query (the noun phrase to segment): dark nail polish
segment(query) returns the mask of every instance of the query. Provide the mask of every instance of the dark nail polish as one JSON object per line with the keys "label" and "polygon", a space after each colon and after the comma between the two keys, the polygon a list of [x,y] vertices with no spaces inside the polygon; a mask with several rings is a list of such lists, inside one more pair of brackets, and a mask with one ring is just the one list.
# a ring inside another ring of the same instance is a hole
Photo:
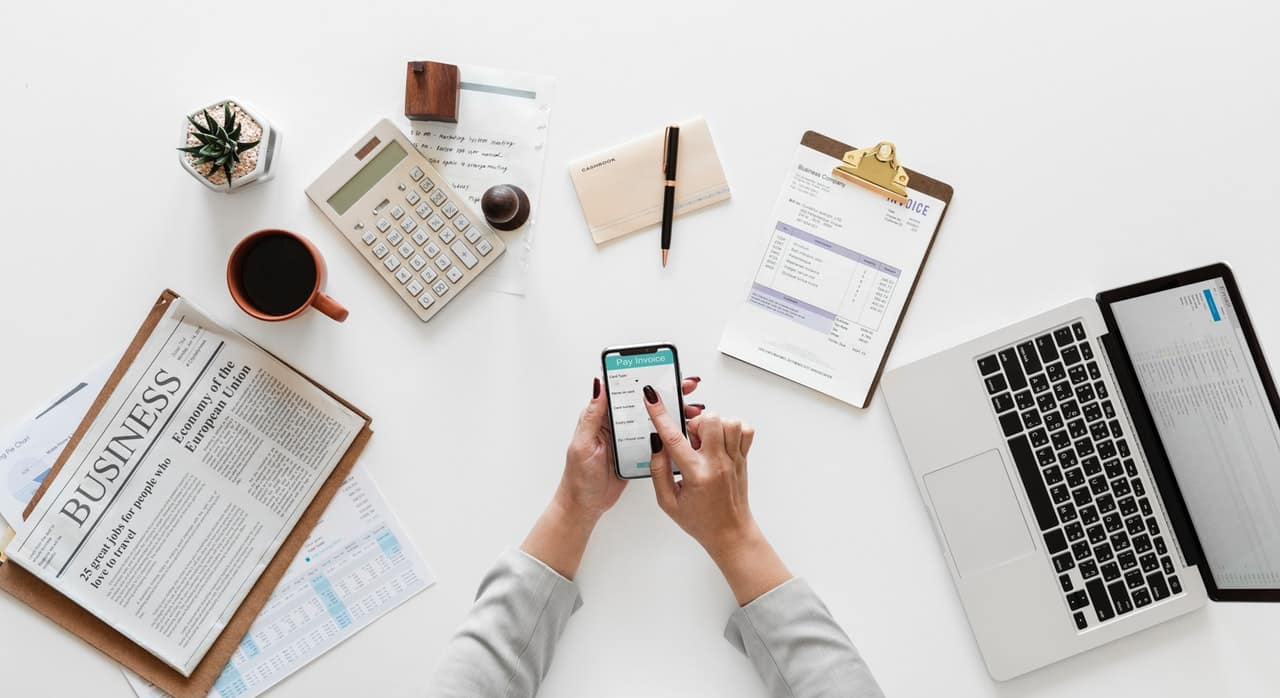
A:
{"label": "dark nail polish", "polygon": [[684,379],[688,380],[696,382],[694,383],[699,383],[702,379],[698,376],[688,376]]}
{"label": "dark nail polish", "polygon": [[688,403],[687,406],[697,408],[701,410],[705,410],[707,405],[700,403]]}
{"label": "dark nail polish", "polygon": [[598,398],[601,390],[601,383],[599,377],[593,379],[593,399]]}
{"label": "dark nail polish", "polygon": [[659,402],[659,398],[656,392],[652,386],[646,385],[643,389],[646,400],[651,404],[656,404]]}
{"label": "dark nail polish", "polygon": [[662,451],[663,445],[662,440],[658,434],[651,432],[650,439],[651,453],[656,454]]}

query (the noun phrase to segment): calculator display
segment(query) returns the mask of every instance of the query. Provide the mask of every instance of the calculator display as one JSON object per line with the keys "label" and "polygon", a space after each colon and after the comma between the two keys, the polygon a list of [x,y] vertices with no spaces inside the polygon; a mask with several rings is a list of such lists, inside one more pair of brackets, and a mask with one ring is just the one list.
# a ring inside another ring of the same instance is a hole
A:
{"label": "calculator display", "polygon": [[327,199],[327,203],[340,215],[344,213],[399,164],[406,156],[406,151],[397,141],[391,140],[376,156],[361,168],[359,172]]}

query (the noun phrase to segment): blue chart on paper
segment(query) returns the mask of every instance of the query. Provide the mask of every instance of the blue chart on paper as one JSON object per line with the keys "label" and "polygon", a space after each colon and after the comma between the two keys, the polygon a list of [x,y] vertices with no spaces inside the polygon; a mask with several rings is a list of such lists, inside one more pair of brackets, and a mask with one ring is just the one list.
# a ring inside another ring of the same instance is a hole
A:
{"label": "blue chart on paper", "polygon": [[377,541],[379,546],[386,557],[390,559],[395,559],[401,552],[399,542],[395,535],[389,530],[384,529],[377,534]]}
{"label": "blue chart on paper", "polygon": [[224,669],[215,683],[214,688],[222,698],[236,698],[243,695],[248,692],[248,687],[240,673],[233,664],[228,664]]}
{"label": "blue chart on paper", "polygon": [[353,621],[347,608],[334,589],[328,577],[324,575],[317,575],[311,579],[311,586],[316,593],[339,628],[345,628],[351,625]]}

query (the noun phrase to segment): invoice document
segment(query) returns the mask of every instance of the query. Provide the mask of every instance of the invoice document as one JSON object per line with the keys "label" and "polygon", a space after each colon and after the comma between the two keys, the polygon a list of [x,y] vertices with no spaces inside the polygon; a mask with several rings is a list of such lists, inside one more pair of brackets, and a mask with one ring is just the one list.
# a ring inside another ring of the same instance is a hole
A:
{"label": "invoice document", "polygon": [[866,407],[886,352],[944,210],[946,202],[908,188],[909,201],[904,205],[834,177],[831,172],[842,160],[801,144],[770,221],[770,239],[744,300],[730,320],[721,339],[719,351],[856,406]]}

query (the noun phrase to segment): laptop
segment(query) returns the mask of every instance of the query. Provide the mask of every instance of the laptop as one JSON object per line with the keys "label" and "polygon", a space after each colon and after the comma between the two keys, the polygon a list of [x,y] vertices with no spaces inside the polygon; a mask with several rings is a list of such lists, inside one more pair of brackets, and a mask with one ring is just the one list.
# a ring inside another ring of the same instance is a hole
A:
{"label": "laptop", "polygon": [[1232,272],[1225,264],[1216,264],[1108,291],[1069,304],[887,373],[881,386],[988,671],[997,680],[1008,679],[1179,616],[1213,601],[1280,601],[1280,427],[1277,394]]}

